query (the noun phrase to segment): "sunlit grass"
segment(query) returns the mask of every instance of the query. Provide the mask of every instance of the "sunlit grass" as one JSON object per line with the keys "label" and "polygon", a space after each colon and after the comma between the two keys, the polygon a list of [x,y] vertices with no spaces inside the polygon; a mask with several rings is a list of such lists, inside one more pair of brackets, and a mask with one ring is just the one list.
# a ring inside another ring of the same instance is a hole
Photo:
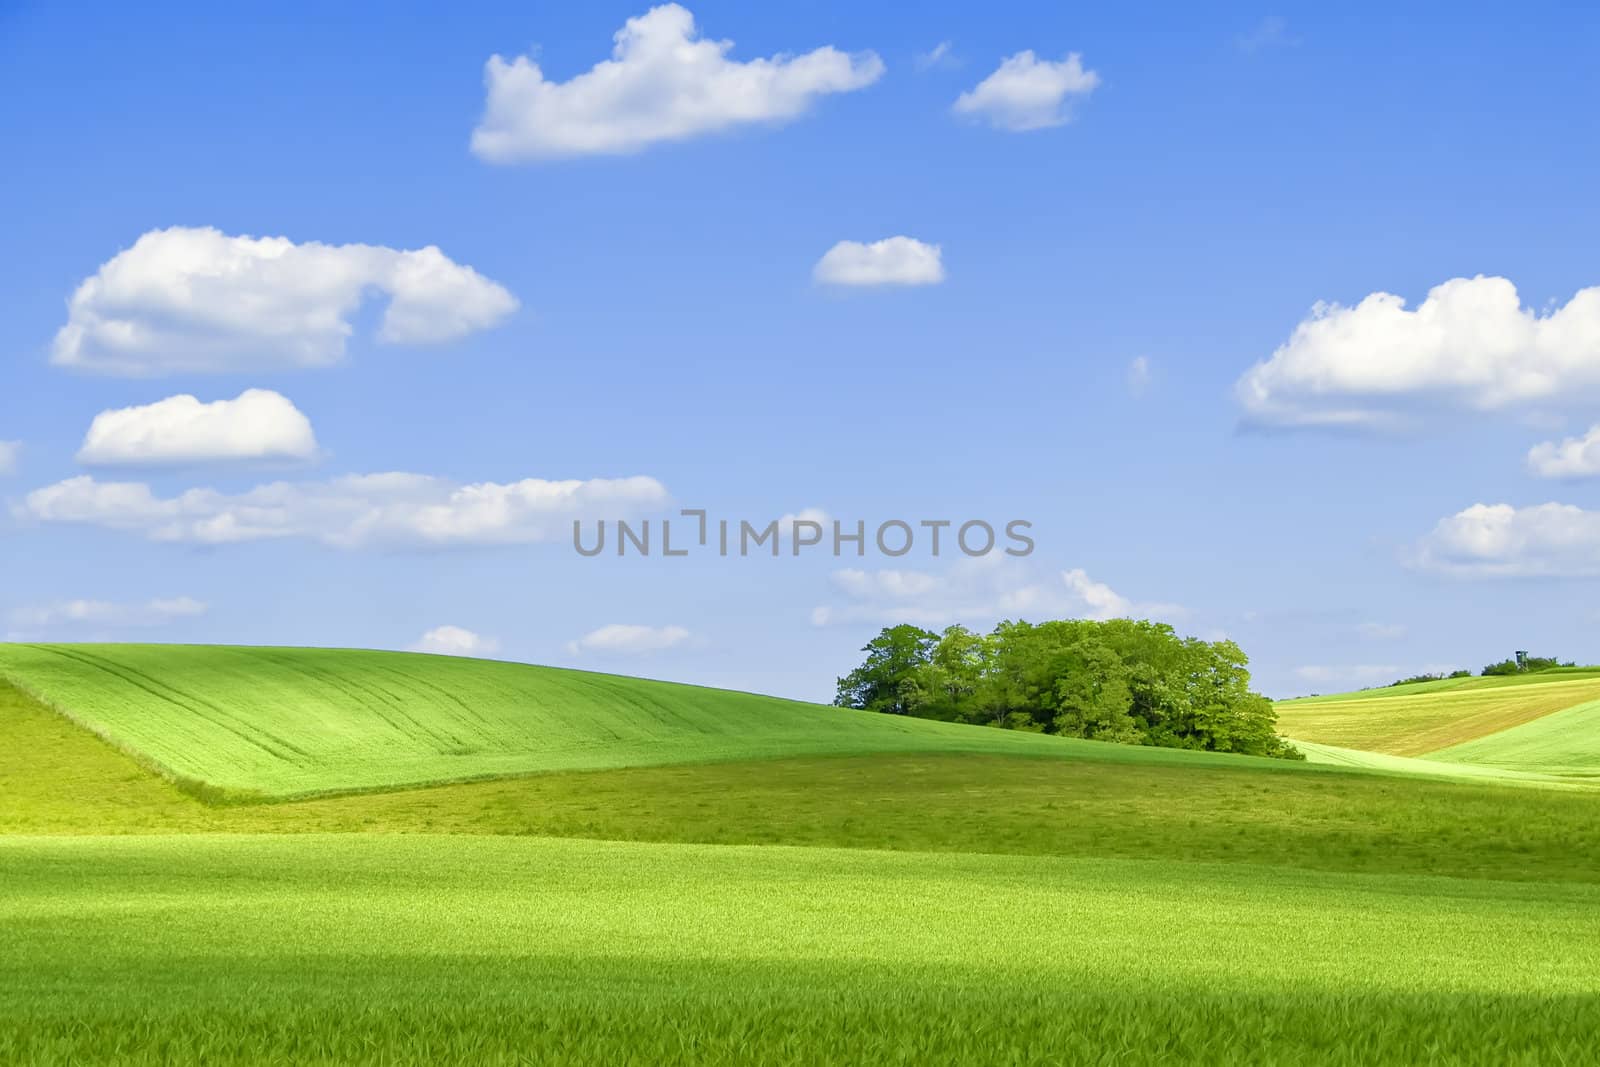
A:
{"label": "sunlit grass", "polygon": [[[1066,757],[1098,743],[834,708],[764,696],[592,673],[482,660],[374,651],[150,645],[0,645],[0,674],[197,795],[213,799],[269,799],[556,771],[784,757],[905,752],[978,752]],[[1120,751],[1099,758],[1188,763],[1248,758],[1117,746]]]}
{"label": "sunlit grass", "polygon": [[0,685],[0,833],[315,832],[566,836],[646,841],[834,846],[855,848],[1248,862],[1337,871],[1416,872],[1529,880],[1600,880],[1600,790],[1516,789],[1322,770],[1284,761],[1211,760],[1199,765],[1087,758],[1166,751],[1080,745],[1069,760],[957,753],[816,757],[559,773],[408,790],[251,805],[206,805],[138,767],[132,760],[18,692]]}
{"label": "sunlit grass", "polygon": [[[1431,754],[1528,723],[1564,709],[1600,699],[1600,675],[1555,671],[1532,676],[1451,680],[1277,703],[1280,732],[1291,738],[1347,748],[1403,756]],[[1520,769],[1538,770],[1543,768],[1529,764]]]}
{"label": "sunlit grass", "polygon": [[[252,655],[286,670],[276,682],[240,650],[209,650],[158,679],[162,700],[149,702],[81,667],[30,671],[110,721],[129,723],[204,763],[224,678],[240,671],[261,680],[250,714],[304,753],[294,715],[323,716],[318,753],[284,761],[284,774],[340,774],[337,717],[353,706],[362,780],[378,782],[386,744],[414,769],[428,746],[392,716],[427,711],[423,733],[474,715],[533,763],[509,778],[254,803],[167,779],[20,690],[0,683],[0,1062],[736,1064],[1586,1063],[1600,1012],[1600,791],[1468,783],[944,726],[594,675],[549,674],[588,701],[607,734],[572,770],[530,740],[589,729],[584,715],[568,720],[539,669],[377,654]],[[384,678],[397,662],[482,689],[459,713]],[[716,749],[717,729],[769,715],[792,752]],[[642,751],[659,746],[648,766],[594,766],[595,750]],[[387,695],[351,704],[352,679]]]}
{"label": "sunlit grass", "polygon": [[1548,771],[1600,781],[1600,699],[1547,715],[1506,730],[1447,748],[1433,754],[1439,759],[1506,769]]}
{"label": "sunlit grass", "polygon": [[149,1057],[217,1062],[469,1060],[578,1063],[715,1062],[1237,1062],[1538,1063],[1583,1061],[1600,1015],[1600,888],[1392,876],[1372,877],[1158,862],[460,837],[194,835],[190,837],[0,839],[0,1056],[23,1061]]}

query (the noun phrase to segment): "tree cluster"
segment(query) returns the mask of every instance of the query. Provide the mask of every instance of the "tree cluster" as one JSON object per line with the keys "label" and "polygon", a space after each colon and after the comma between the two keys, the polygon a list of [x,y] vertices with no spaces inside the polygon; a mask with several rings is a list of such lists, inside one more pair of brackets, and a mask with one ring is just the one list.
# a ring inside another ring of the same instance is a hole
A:
{"label": "tree cluster", "polygon": [[1394,687],[1416,683],[1467,678],[1472,677],[1472,671],[1464,669],[1459,669],[1449,672],[1436,672],[1419,674],[1400,679],[1394,682],[1390,683],[1388,687]]}
{"label": "tree cluster", "polygon": [[1514,657],[1484,666],[1481,676],[1500,676],[1545,670],[1560,667],[1571,667],[1575,665],[1571,661],[1564,663],[1560,662],[1558,657],[1543,657],[1527,656],[1520,665]]}
{"label": "tree cluster", "polygon": [[1269,699],[1250,690],[1246,656],[1234,642],[1179,637],[1167,624],[1120,619],[1105,621],[1003,622],[987,635],[953,625],[939,634],[909,624],[886,628],[864,647],[865,662],[838,681],[837,706],[1131,744],[1304,758],[1275,733],[1276,714]]}

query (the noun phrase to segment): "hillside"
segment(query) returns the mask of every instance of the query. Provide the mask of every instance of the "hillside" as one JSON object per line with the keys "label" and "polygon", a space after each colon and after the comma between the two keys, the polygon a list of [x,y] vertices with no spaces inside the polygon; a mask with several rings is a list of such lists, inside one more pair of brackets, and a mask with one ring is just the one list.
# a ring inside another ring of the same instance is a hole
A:
{"label": "hillside", "polygon": [[[1443,680],[1278,702],[1279,732],[1296,740],[1391,756],[1427,757],[1462,763],[1486,762],[1469,756],[1476,750],[1461,748],[1468,743],[1518,729],[1600,698],[1600,670],[1553,670],[1532,675]],[[1531,759],[1502,765],[1524,771],[1562,773],[1554,768],[1574,766],[1573,761],[1542,762]],[[1574,720],[1573,728],[1583,732],[1587,722]],[[1586,749],[1580,742],[1578,753],[1597,751],[1595,744]]]}
{"label": "hillside", "polygon": [[[1600,1010],[1594,952],[1600,896],[1600,789],[1504,787],[1538,777],[1481,765],[1481,782],[1427,779],[1410,766],[1469,767],[1396,757],[1382,771],[1080,741],[866,714],[683,686],[441,657],[280,649],[0,646],[0,665],[119,740],[110,745],[13,684],[0,682],[0,972],[0,1062],[204,1061],[209,1063],[488,1062],[1036,1062],[1040,1048],[1080,1061],[1237,1063],[1242,1047],[1275,1062],[1415,1062],[1506,1063],[1581,1062]],[[150,771],[154,751],[233,789],[273,786],[275,803],[211,804]],[[482,755],[541,772],[384,790],[382,784]],[[285,793],[306,782],[341,783],[296,800]],[[370,785],[350,789],[343,759]]]}
{"label": "hillside", "polygon": [[928,752],[976,752],[1052,756],[1071,748],[1071,740],[892,716],[868,714],[744,693],[530,665],[393,652],[247,647],[146,645],[0,645],[0,675],[191,791],[212,797],[282,798],[556,771],[782,757]]}
{"label": "hillside", "polygon": [[1430,758],[1516,771],[1534,771],[1576,777],[1600,779],[1600,699],[1567,708],[1502,731],[1446,748],[1432,754]]}
{"label": "hillside", "polygon": [[[548,772],[784,758],[961,753],[1200,765],[1249,757],[1119,746],[840,709],[751,694],[524,664],[380,651],[218,646],[0,644],[0,676],[192,793],[212,799],[274,799],[410,787]],[[1555,677],[1459,680],[1280,703],[1280,731],[1304,743],[1312,761],[1372,771],[1523,783],[1586,775],[1596,762],[1593,718],[1564,719],[1534,731],[1541,718],[1600,697],[1600,676],[1553,672]],[[1508,747],[1452,747],[1519,728]]]}
{"label": "hillside", "polygon": [[[17,689],[0,683],[0,835],[261,834],[297,833],[505,835],[720,844],[772,844],[902,850],[1231,862],[1377,874],[1423,870],[1452,877],[1600,881],[1590,857],[1600,845],[1600,789],[1504,788],[1517,772],[1372,756],[1417,767],[1350,768],[1165,749],[1065,741],[1044,759],[963,751],[810,756],[560,772],[254,804],[206,804]],[[1452,765],[1472,772],[1471,779],[1448,773]]]}

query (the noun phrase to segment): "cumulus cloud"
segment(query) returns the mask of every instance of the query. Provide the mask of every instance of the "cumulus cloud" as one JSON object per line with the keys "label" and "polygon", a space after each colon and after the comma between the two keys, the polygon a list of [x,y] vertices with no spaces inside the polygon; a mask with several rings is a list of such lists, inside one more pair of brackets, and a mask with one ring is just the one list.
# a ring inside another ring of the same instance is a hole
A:
{"label": "cumulus cloud", "polygon": [[1080,54],[1072,53],[1059,62],[1038,59],[1033,51],[1025,50],[1003,60],[996,70],[972,89],[960,95],[953,106],[954,114],[984,120],[994,127],[1016,133],[1062,125],[1071,120],[1071,100],[1089,95],[1100,83],[1099,74],[1084,68]]}
{"label": "cumulus cloud", "polygon": [[364,244],[295,243],[284,237],[229,236],[213,228],[174,227],[147,232],[79,285],[70,300],[68,320],[56,335],[51,361],[59,365],[93,372],[131,376],[234,371],[253,368],[325,366],[343,359],[352,318],[372,291],[389,298],[378,329],[378,341],[402,345],[446,342],[498,324],[519,304],[506,289],[431,247],[408,251]]}
{"label": "cumulus cloud", "polygon": [[1362,427],[1391,422],[1403,406],[1420,402],[1485,411],[1600,392],[1600,286],[1579,291],[1567,304],[1543,314],[1522,307],[1515,287],[1507,278],[1479,276],[1453,279],[1435,287],[1413,311],[1400,296],[1376,291],[1352,307],[1321,302],[1269,359],[1255,365],[1237,383],[1236,392],[1249,420],[1263,424]]}
{"label": "cumulus cloud", "polygon": [[147,405],[104,411],[93,419],[76,459],[89,466],[167,466],[235,461],[302,462],[315,458],[318,449],[311,423],[285,396],[271,390],[249,389],[235,399],[204,403],[191,395],[178,395]]}
{"label": "cumulus cloud", "polygon": [[18,519],[94,526],[136,534],[155,541],[217,545],[270,539],[299,538],[350,549],[371,544],[454,545],[533,543],[570,537],[573,520],[624,517],[665,504],[668,495],[662,484],[649,477],[554,481],[534,478],[507,484],[487,482],[463,485],[440,478],[405,472],[346,476],[325,481],[273,482],[234,495],[203,487],[168,497],[159,496],[143,482],[104,482],[83,475],[29,493],[15,511]]}
{"label": "cumulus cloud", "polygon": [[13,626],[48,628],[70,625],[89,625],[118,628],[148,627],[161,625],[178,619],[198,617],[207,611],[207,605],[188,596],[166,599],[155,599],[142,603],[120,603],[86,599],[67,600],[17,609],[9,615]]}
{"label": "cumulus cloud", "polygon": [[1548,576],[1579,577],[1600,575],[1600,513],[1570,505],[1553,502],[1521,508],[1506,504],[1476,504],[1438,522],[1433,531],[1419,542],[1412,561],[1419,568],[1467,577],[1529,577]]}
{"label": "cumulus cloud", "polygon": [[683,627],[674,625],[656,627],[643,625],[611,624],[601,627],[568,644],[567,649],[570,655],[599,654],[630,655],[662,651],[680,645],[690,637],[690,632]]}
{"label": "cumulus cloud", "polygon": [[991,556],[962,560],[941,573],[898,569],[835,571],[830,580],[845,602],[816,607],[810,617],[816,626],[846,623],[896,624],[907,623],[936,628],[958,622],[986,626],[1004,618],[1039,619],[1069,617],[1101,620],[1129,616],[1175,617],[1185,613],[1177,605],[1136,603],[1078,568],[1044,575],[1030,567]]}
{"label": "cumulus cloud", "polygon": [[1060,578],[1073,603],[1082,605],[1082,615],[1092,619],[1108,619],[1130,615],[1134,608],[1133,603],[1103,583],[1094,581],[1080,568],[1061,572]]}
{"label": "cumulus cloud", "polygon": [[1600,475],[1600,424],[1596,424],[1584,436],[1567,438],[1559,442],[1550,441],[1538,444],[1529,451],[1527,461],[1530,471],[1539,477],[1566,479],[1588,478]]}
{"label": "cumulus cloud", "polygon": [[16,471],[21,451],[21,443],[17,441],[6,441],[0,440],[0,476],[6,476],[12,474]]}
{"label": "cumulus cloud", "polygon": [[656,143],[682,140],[754,123],[781,123],[803,115],[820,96],[860,89],[879,79],[884,65],[873,52],[849,54],[828,46],[798,56],[782,55],[739,62],[726,57],[734,42],[699,37],[691,12],[676,4],[665,4],[628,20],[614,36],[612,58],[565,82],[547,81],[538,63],[525,54],[509,61],[496,54],[485,65],[487,100],[484,115],[472,135],[471,148],[480,159],[500,163],[636,152]]}
{"label": "cumulus cloud", "polygon": [[408,647],[408,651],[445,655],[468,657],[483,657],[492,655],[498,651],[500,646],[498,641],[463,628],[451,625],[444,625],[427,631],[418,640]]}
{"label": "cumulus cloud", "polygon": [[939,284],[945,279],[941,246],[927,243],[905,236],[896,236],[870,243],[840,241],[827,251],[814,267],[813,276],[817,282],[831,285],[868,287],[893,285],[910,286]]}

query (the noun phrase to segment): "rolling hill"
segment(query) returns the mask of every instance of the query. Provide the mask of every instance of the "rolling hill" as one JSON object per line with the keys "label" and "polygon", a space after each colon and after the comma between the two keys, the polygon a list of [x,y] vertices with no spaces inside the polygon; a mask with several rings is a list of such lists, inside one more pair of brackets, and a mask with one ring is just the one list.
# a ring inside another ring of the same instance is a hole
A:
{"label": "rolling hill", "polygon": [[1503,677],[1449,679],[1278,702],[1279,731],[1296,741],[1311,761],[1436,777],[1499,778],[1509,781],[1586,781],[1600,779],[1600,668],[1574,668]]}
{"label": "rolling hill", "polygon": [[[862,714],[742,694],[510,664],[391,653],[289,649],[0,645],[0,975],[0,1062],[392,1063],[397,1062],[1038,1062],[1040,1049],[1075,1062],[1167,1062],[1504,1063],[1583,1062],[1600,1010],[1596,902],[1600,900],[1600,788],[1505,788],[1506,781],[1556,782],[1540,772],[1365,753],[1391,767],[1349,767],[1098,743]],[[1415,766],[1469,768],[1484,780],[1439,781]],[[1489,736],[1502,741],[1568,714],[1560,711]]]}
{"label": "rolling hill", "polygon": [[773,697],[524,664],[380,651],[174,645],[0,645],[0,675],[192,792],[214,798],[275,799],[559,771],[802,756],[959,752],[1057,756],[1087,742],[893,716],[859,714]]}
{"label": "rolling hill", "polygon": [[1573,777],[1600,779],[1600,699],[1569,707],[1504,730],[1442,749],[1429,756],[1438,760],[1518,771],[1535,771]]}
{"label": "rolling hill", "polygon": [[1507,789],[1488,768],[1484,779],[1452,781],[1288,761],[1065,740],[1046,759],[963,751],[806,756],[555,772],[382,791],[349,792],[266,803],[209,804],[15,688],[0,683],[0,835],[409,834],[581,838],[641,842],[795,846],[1238,863],[1378,874],[1423,870],[1452,877],[1600,882],[1590,856],[1600,849],[1600,789]]}
{"label": "rolling hill", "polygon": [[1513,727],[1600,697],[1600,673],[1556,671],[1533,675],[1445,680],[1277,702],[1280,732],[1295,739],[1401,756],[1420,756]]}
{"label": "rolling hill", "polygon": [[[0,644],[0,676],[190,792],[211,799],[286,799],[336,793],[382,790],[551,772],[785,758],[957,753],[1191,763],[1237,757],[1125,747],[892,716],[851,714],[838,709],[759,695],[525,664],[382,651],[224,646]],[[1558,671],[1546,675],[1440,681],[1278,703],[1281,732],[1300,742],[1312,762],[1386,773],[1537,784],[1585,781],[1600,767],[1600,716],[1578,711],[1600,697],[1600,672]]]}

